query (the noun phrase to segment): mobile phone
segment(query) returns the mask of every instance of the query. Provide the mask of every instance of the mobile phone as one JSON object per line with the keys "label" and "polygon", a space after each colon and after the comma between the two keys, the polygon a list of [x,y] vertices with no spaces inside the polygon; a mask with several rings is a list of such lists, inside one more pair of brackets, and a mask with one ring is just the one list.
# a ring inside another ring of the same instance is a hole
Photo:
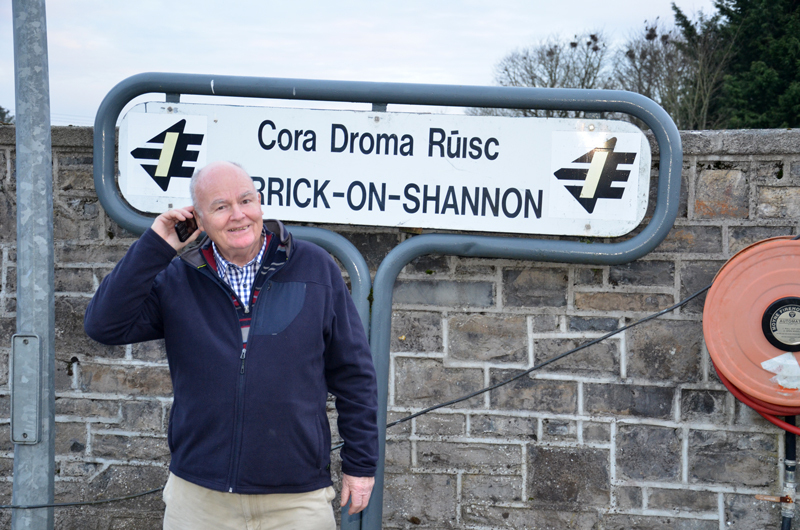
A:
{"label": "mobile phone", "polygon": [[184,242],[197,230],[197,224],[195,218],[187,218],[186,220],[175,223],[175,230],[181,243]]}

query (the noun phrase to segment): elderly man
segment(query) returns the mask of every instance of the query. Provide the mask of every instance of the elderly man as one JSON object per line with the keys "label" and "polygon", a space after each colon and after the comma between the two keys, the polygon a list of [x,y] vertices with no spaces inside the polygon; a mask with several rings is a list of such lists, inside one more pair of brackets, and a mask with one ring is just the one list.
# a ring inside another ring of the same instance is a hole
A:
{"label": "elderly man", "polygon": [[[367,507],[377,462],[376,385],[371,355],[361,322],[336,264],[321,248],[293,238],[279,221],[262,221],[261,202],[250,177],[240,166],[219,161],[200,170],[191,181],[192,205],[162,213],[103,281],[85,313],[87,335],[104,344],[122,344],[164,338],[174,393],[167,437],[172,457],[166,488],[164,529],[219,529],[280,528],[321,529],[336,528],[331,502],[334,496],[330,474],[330,431],[325,408],[328,391],[336,396],[339,432],[345,443],[342,452],[342,506],[350,500],[350,515]],[[174,224],[194,217],[199,228],[185,243],[179,240]],[[203,230],[207,236],[197,247],[175,256]]]}

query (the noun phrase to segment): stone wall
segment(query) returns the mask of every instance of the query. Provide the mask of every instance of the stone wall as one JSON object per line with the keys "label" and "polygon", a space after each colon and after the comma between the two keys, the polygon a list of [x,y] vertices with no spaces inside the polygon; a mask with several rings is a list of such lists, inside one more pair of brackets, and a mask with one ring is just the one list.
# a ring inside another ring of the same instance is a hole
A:
{"label": "stone wall", "polygon": [[[778,494],[782,478],[783,434],[734,399],[717,380],[702,341],[702,298],[663,319],[640,326],[494,391],[389,429],[384,522],[385,528],[687,529],[778,528],[779,507],[753,498],[756,493]],[[607,331],[668,306],[709,283],[723,262],[747,244],[772,236],[797,233],[800,214],[800,131],[684,132],[683,188],[679,218],[667,239],[647,257],[623,266],[592,266],[438,256],[422,257],[406,267],[395,288],[390,385],[390,420],[489,385]],[[56,348],[56,502],[119,496],[158,487],[165,481],[169,457],[165,431],[171,403],[171,386],[161,343],[108,347],[92,342],[82,331],[83,312],[95,288],[135,239],[103,213],[92,184],[91,128],[53,128]],[[0,503],[10,503],[13,455],[9,429],[8,352],[15,325],[15,203],[14,128],[0,127],[0,422]],[[56,528],[90,530],[160,528],[163,505],[158,494],[114,504],[56,510]],[[365,256],[373,272],[389,250],[411,235],[397,230],[336,226]],[[8,525],[9,511],[2,511],[0,525]]]}

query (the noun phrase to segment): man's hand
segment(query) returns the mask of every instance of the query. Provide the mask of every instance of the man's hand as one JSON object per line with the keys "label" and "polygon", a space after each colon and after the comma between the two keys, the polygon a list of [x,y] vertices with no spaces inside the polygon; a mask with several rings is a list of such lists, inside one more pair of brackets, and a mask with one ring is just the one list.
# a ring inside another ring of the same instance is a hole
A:
{"label": "man's hand", "polygon": [[341,496],[341,506],[345,506],[350,500],[350,507],[347,514],[351,515],[361,512],[368,504],[375,480],[374,477],[354,477],[343,473]]}
{"label": "man's hand", "polygon": [[194,209],[191,205],[186,207],[173,209],[158,216],[153,222],[151,228],[161,237],[177,251],[179,251],[184,247],[196,239],[202,230],[197,230],[184,242],[180,242],[174,226],[178,222],[194,217]]}

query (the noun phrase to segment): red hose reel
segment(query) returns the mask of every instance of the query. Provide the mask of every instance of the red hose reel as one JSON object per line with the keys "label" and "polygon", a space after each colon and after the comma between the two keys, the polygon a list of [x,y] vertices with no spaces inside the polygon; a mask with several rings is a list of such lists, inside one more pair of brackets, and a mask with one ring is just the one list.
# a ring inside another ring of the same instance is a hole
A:
{"label": "red hose reel", "polygon": [[704,309],[703,328],[707,348],[721,381],[735,397],[755,410],[767,420],[787,431],[800,435],[800,429],[775,417],[800,415],[800,364],[797,359],[800,351],[800,240],[794,240],[790,235],[764,240],[747,247],[732,257],[719,271],[707,296]]}

